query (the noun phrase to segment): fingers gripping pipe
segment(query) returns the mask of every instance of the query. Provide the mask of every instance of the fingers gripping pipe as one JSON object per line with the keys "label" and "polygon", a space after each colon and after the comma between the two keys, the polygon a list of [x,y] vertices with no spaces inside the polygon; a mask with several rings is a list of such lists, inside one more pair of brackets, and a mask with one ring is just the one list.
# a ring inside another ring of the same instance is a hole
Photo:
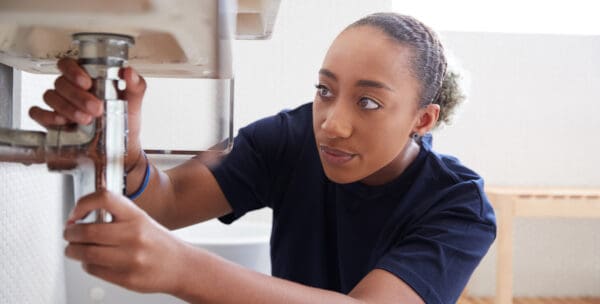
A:
{"label": "fingers gripping pipe", "polygon": [[[9,162],[18,162],[26,164],[46,162],[49,170],[69,173],[74,175],[76,199],[93,192],[103,189],[116,193],[123,194],[125,184],[124,165],[127,137],[127,102],[118,98],[119,69],[127,63],[129,47],[135,42],[132,37],[118,34],[98,33],[75,33],[72,40],[79,46],[79,63],[86,71],[92,79],[93,84],[90,92],[104,102],[104,114],[88,125],[79,125],[48,130],[49,133],[6,129],[0,129],[0,161]],[[97,210],[88,215],[82,222],[112,222],[112,216],[103,210]]]}

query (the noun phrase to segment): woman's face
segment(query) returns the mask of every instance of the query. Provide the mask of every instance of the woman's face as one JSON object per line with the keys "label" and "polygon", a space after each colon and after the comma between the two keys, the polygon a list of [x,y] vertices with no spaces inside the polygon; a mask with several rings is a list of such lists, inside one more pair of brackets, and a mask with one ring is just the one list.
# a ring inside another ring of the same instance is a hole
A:
{"label": "woman's face", "polygon": [[338,183],[346,183],[361,181],[371,184],[383,183],[390,180],[373,179],[381,175],[390,178],[398,176],[404,168],[399,164],[406,160],[406,153],[411,134],[417,121],[419,93],[419,83],[412,75],[409,69],[411,49],[394,41],[377,28],[370,26],[358,26],[346,30],[337,37],[328,51],[320,70],[316,96],[313,105],[313,127],[321,161],[325,172],[329,179]]}

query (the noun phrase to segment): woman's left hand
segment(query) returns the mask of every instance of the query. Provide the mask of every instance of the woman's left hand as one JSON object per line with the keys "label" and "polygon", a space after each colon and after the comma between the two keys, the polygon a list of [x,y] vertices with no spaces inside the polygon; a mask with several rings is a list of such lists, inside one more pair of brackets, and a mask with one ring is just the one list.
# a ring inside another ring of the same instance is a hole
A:
{"label": "woman's left hand", "polygon": [[[64,231],[64,237],[69,243],[65,250],[65,254],[70,258],[81,261],[83,268],[90,274],[132,290],[143,292],[158,292],[171,293],[177,288],[183,255],[187,245],[173,236],[163,227],[158,224],[132,202],[125,197],[116,195],[106,191],[102,191],[91,194],[80,199],[70,216]],[[84,217],[88,213],[97,209],[105,209],[113,215],[113,223],[76,224],[75,221]]]}

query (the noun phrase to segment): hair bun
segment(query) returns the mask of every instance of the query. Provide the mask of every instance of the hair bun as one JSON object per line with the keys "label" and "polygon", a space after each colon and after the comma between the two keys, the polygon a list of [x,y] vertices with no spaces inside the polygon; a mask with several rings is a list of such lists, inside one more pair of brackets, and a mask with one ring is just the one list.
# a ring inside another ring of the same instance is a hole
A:
{"label": "hair bun", "polygon": [[432,103],[440,105],[440,112],[436,127],[443,123],[447,125],[451,123],[452,117],[458,105],[462,103],[466,98],[459,84],[461,77],[457,72],[448,69],[445,74],[437,99]]}

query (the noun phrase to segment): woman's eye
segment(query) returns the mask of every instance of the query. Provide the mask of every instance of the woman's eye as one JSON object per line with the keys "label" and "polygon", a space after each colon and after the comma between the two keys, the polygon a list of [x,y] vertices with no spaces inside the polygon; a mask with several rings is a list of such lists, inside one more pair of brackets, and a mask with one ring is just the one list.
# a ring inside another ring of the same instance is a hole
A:
{"label": "woman's eye", "polygon": [[332,96],[332,95],[330,91],[326,86],[322,85],[316,85],[317,90],[317,94],[322,97],[328,98]]}
{"label": "woman's eye", "polygon": [[369,110],[375,110],[381,108],[381,105],[371,99],[372,98],[362,97],[358,102],[359,106],[364,109]]}

